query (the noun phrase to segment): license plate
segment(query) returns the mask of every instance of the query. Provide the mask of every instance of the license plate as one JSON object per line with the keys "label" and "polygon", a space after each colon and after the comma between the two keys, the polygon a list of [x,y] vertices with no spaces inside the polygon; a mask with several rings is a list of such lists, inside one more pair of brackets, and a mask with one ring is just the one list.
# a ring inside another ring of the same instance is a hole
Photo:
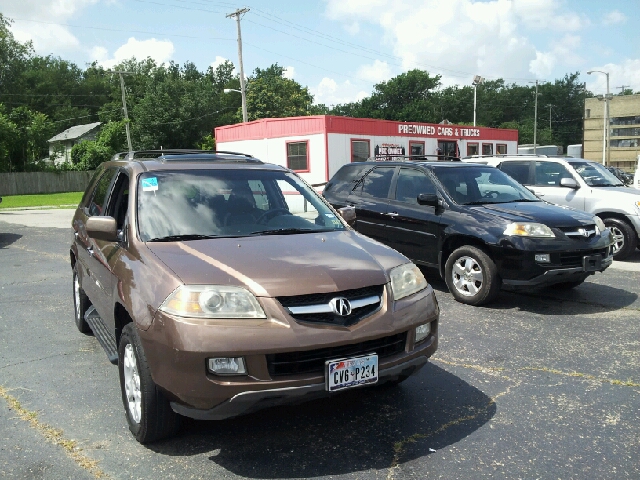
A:
{"label": "license plate", "polygon": [[374,353],[368,355],[344,359],[332,360],[325,362],[326,378],[326,391],[336,391],[357,386],[375,383],[378,381],[378,356]]}
{"label": "license plate", "polygon": [[594,255],[586,256],[583,257],[583,268],[585,272],[599,271],[602,267],[602,256],[598,254]]}

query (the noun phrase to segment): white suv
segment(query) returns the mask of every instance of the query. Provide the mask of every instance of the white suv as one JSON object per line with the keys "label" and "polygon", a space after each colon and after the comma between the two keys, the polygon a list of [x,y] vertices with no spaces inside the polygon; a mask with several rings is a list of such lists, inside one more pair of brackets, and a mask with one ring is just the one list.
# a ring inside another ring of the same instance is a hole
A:
{"label": "white suv", "polygon": [[516,156],[503,156],[466,158],[462,161],[487,164],[497,167],[528,188],[545,201],[582,210],[599,216],[611,230],[615,237],[614,252],[614,259],[619,260],[625,259],[635,251],[640,237],[640,190],[626,187],[621,181],[599,163],[586,160],[581,158],[537,156],[530,155]]}

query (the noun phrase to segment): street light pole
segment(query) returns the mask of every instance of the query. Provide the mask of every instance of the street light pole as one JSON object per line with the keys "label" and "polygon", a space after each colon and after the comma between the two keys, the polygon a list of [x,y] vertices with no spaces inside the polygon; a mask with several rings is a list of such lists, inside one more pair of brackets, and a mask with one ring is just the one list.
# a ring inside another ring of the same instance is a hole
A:
{"label": "street light pole", "polygon": [[534,121],[534,140],[533,138],[534,147],[533,145],[534,150],[533,151],[535,156],[537,153],[537,118],[538,96],[538,80],[536,80],[535,83],[535,100]]}
{"label": "street light pole", "polygon": [[473,119],[473,125],[475,128],[476,124],[476,116],[477,94],[477,87],[478,85],[483,83],[485,79],[479,75],[475,75],[472,84],[474,88],[474,98]]}
{"label": "street light pole", "polygon": [[608,117],[608,103],[610,95],[609,88],[609,73],[605,71],[597,70],[591,70],[586,73],[590,75],[593,73],[603,73],[606,77],[606,94],[604,97],[604,104],[603,127],[603,143],[602,160],[602,164],[606,166],[606,165],[611,162],[607,162],[607,156],[608,150],[607,146],[608,142],[608,134],[609,130],[608,125],[609,122]]}
{"label": "street light pole", "polygon": [[243,67],[242,52],[242,42],[240,20],[242,15],[250,10],[249,8],[242,8],[244,9],[239,9],[232,13],[225,16],[228,18],[235,17],[237,22],[238,42],[238,53],[239,61],[240,77],[240,81],[242,101],[242,106],[243,122],[247,123],[248,119],[247,113],[246,94],[246,89],[244,73]]}

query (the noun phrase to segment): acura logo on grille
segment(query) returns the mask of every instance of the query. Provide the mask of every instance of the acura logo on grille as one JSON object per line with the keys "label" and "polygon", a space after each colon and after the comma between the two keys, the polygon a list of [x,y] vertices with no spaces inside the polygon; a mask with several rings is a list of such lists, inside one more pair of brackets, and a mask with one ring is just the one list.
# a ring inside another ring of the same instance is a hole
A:
{"label": "acura logo on grille", "polygon": [[347,316],[351,314],[351,304],[346,298],[342,297],[337,297],[332,299],[329,303],[334,313],[339,316]]}

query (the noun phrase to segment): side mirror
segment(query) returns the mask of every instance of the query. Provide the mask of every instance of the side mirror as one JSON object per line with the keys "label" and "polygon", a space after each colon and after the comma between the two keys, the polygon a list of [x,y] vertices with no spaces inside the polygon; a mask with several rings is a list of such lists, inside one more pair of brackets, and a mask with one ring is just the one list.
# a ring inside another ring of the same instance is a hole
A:
{"label": "side mirror", "polygon": [[560,181],[560,185],[561,187],[565,187],[573,189],[579,189],[579,185],[578,184],[574,178],[562,178]]}
{"label": "side mirror", "polygon": [[356,214],[355,207],[351,206],[347,206],[341,208],[337,210],[341,217],[351,226],[352,226],[356,219]]}
{"label": "side mirror", "polygon": [[103,216],[92,216],[87,219],[86,226],[87,235],[91,238],[110,242],[114,242],[118,241],[117,225],[115,218]]}
{"label": "side mirror", "polygon": [[441,206],[441,202],[437,194],[423,194],[425,193],[417,195],[417,201],[419,205],[426,205],[430,206],[437,207]]}

